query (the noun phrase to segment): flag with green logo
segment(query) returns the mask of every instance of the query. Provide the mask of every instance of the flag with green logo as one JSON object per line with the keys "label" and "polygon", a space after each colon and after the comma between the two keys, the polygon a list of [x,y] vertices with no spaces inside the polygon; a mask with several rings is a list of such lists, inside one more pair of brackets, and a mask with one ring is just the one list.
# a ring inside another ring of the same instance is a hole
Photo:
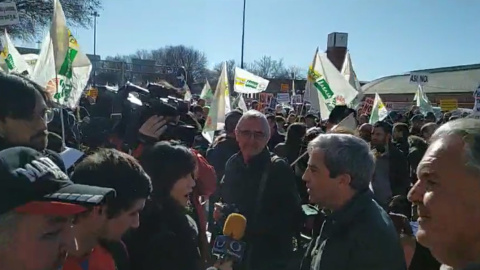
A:
{"label": "flag with green logo", "polygon": [[51,27],[43,42],[42,47],[32,77],[33,80],[45,87],[48,93],[57,104],[72,108],[76,107],[83,92],[88,82],[92,68],[92,64],[86,55],[80,51],[80,47],[76,39],[66,25],[66,19],[61,5],[59,0],[54,0],[54,12]]}
{"label": "flag with green logo", "polygon": [[308,70],[308,77],[306,87],[306,91],[304,99],[310,102],[313,109],[319,111],[322,119],[328,119],[330,113],[336,105],[348,105],[354,100],[358,93],[348,82],[330,61],[324,53],[320,54],[318,49],[318,47],[311,65]]}
{"label": "flag with green logo", "polygon": [[4,34],[2,38],[2,45],[3,47],[0,53],[0,64],[7,73],[17,73],[22,74],[28,76],[32,73],[30,66],[23,57],[18,51],[11,40],[8,34],[6,28]]}
{"label": "flag with green logo", "polygon": [[269,84],[269,80],[267,80],[243,69],[236,67],[235,70],[234,91],[238,93],[249,94],[253,94],[262,92],[266,90]]}

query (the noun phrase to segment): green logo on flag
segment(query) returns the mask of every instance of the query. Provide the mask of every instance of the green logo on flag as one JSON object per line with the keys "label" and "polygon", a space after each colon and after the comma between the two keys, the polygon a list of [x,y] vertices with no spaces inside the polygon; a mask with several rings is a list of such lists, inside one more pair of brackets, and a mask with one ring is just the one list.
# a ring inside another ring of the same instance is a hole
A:
{"label": "green logo on flag", "polygon": [[258,87],[258,83],[250,80],[247,80],[246,84],[244,85],[247,87],[255,89]]}
{"label": "green logo on flag", "polygon": [[327,100],[333,97],[334,95],[334,94],[329,85],[327,81],[326,83],[326,80],[322,78],[323,79],[317,80],[319,81],[314,82],[314,84],[317,89],[322,95],[325,100]]}
{"label": "green logo on flag", "polygon": [[321,93],[323,97],[326,101],[333,97],[335,95],[334,94],[330,87],[328,83],[325,79],[322,74],[321,74],[317,71],[312,68],[314,67],[310,67],[308,73],[308,80],[312,82],[317,90]]}
{"label": "green logo on flag", "polygon": [[5,63],[6,63],[9,70],[14,70],[16,66],[15,65],[13,58],[11,54],[8,54],[7,58],[5,59]]}
{"label": "green logo on flag", "polygon": [[68,34],[69,36],[69,47],[66,54],[64,61],[58,73],[60,77],[59,86],[59,90],[54,96],[58,103],[62,97],[66,103],[73,89],[73,86],[71,81],[73,74],[73,63],[78,53],[78,44],[75,38],[74,38],[69,30]]}

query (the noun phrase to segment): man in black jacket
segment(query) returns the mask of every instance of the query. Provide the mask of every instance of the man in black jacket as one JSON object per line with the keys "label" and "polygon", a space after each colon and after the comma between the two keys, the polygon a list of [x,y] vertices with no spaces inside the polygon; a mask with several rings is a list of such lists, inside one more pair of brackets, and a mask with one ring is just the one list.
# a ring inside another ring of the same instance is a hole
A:
{"label": "man in black jacket", "polygon": [[386,269],[395,270],[406,270],[406,265],[402,248],[393,223],[385,211],[373,200],[369,185],[375,169],[374,159],[366,142],[359,138],[352,135],[342,134],[321,134],[310,143],[308,147],[309,158],[308,165],[303,177],[308,189],[310,202],[318,205],[324,209],[326,217],[316,239],[312,239],[300,269],[323,270],[382,270]]}
{"label": "man in black jacket", "polygon": [[375,196],[375,197],[381,206],[385,207],[393,196],[398,195],[406,196],[407,193],[410,186],[409,170],[407,157],[397,148],[393,144],[391,140],[392,130],[392,126],[388,123],[383,121],[379,121],[374,124],[374,128],[372,132],[371,146],[374,152],[376,160],[375,170],[371,186]]}
{"label": "man in black jacket", "polygon": [[247,244],[247,254],[242,266],[246,269],[252,270],[263,269],[285,269],[292,255],[292,241],[301,208],[293,171],[284,160],[271,155],[266,146],[270,136],[270,130],[266,116],[257,111],[252,110],[245,113],[240,120],[236,128],[236,139],[239,144],[240,152],[232,156],[227,162],[220,192],[223,202],[230,205],[235,205],[247,219],[247,226],[244,240]]}
{"label": "man in black jacket", "polygon": [[48,135],[47,124],[52,120],[54,115],[53,110],[49,107],[50,99],[47,92],[40,86],[34,82],[20,75],[0,73],[0,150],[16,146],[27,146],[42,152],[51,159],[65,172],[65,166],[59,155],[50,150],[45,150],[48,142]]}

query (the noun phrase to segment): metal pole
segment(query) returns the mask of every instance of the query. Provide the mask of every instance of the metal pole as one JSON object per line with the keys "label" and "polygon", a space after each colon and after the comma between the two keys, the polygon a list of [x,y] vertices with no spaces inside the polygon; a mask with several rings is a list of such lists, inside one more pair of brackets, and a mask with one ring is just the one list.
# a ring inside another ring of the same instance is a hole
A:
{"label": "metal pole", "polygon": [[243,21],[242,36],[241,53],[241,67],[243,70],[244,66],[244,52],[245,34],[245,26],[246,4],[246,0],[242,0],[244,1],[243,10]]}
{"label": "metal pole", "polygon": [[93,86],[96,87],[96,81],[97,67],[96,50],[96,43],[97,21],[97,17],[99,16],[98,12],[95,11],[93,14],[94,18],[94,54],[95,59],[94,64],[94,71],[93,82]]}

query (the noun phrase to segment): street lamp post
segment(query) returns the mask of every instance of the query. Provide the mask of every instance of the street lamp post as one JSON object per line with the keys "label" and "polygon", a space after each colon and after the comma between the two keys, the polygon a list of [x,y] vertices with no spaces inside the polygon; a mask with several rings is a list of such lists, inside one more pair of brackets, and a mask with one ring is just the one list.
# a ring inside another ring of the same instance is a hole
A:
{"label": "street lamp post", "polygon": [[246,0],[243,0],[243,19],[242,36],[241,53],[241,67],[243,70],[244,66],[244,52],[245,34],[245,26],[246,4]]}
{"label": "street lamp post", "polygon": [[96,87],[96,81],[97,65],[96,52],[96,48],[97,24],[97,17],[99,17],[99,15],[97,11],[96,11],[92,14],[94,17],[94,39],[93,43],[94,49],[93,47],[94,53],[94,59],[95,57],[94,64],[94,68],[93,66],[94,71],[93,82],[93,86]]}

